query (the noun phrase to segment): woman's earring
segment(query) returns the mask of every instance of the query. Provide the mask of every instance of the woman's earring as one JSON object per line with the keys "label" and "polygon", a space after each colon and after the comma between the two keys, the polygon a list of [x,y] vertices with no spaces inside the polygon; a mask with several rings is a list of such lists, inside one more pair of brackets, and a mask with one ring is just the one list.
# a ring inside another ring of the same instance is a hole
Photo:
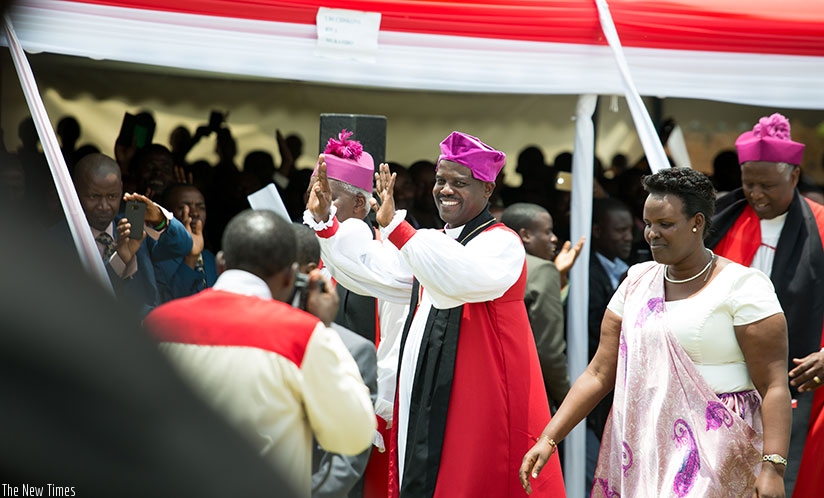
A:
{"label": "woman's earring", "polygon": [[693,227],[692,230],[693,233],[696,233],[697,231],[697,227]]}

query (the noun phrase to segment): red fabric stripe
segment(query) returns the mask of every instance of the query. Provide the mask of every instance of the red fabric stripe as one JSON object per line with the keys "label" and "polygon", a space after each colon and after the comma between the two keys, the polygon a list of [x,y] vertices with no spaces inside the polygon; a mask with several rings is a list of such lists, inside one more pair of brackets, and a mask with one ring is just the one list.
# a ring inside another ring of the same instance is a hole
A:
{"label": "red fabric stripe", "polygon": [[374,341],[376,349],[379,347],[381,335],[380,320],[378,302],[375,298],[375,337]]}
{"label": "red fabric stripe", "polygon": [[804,197],[803,198],[808,204],[814,216],[818,229],[822,243],[822,249],[824,249],[824,206],[821,205]]}
{"label": "red fabric stripe", "polygon": [[334,216],[332,226],[328,228],[316,232],[317,235],[322,238],[330,238],[336,233],[339,228],[339,223],[338,219]]}
{"label": "red fabric stripe", "polygon": [[416,231],[408,222],[404,220],[392,232],[388,237],[389,241],[393,243],[400,250],[412,236],[415,235]]}
{"label": "red fabric stripe", "polygon": [[760,220],[757,215],[748,203],[743,211],[726,234],[717,245],[714,250],[718,255],[728,258],[735,262],[749,267],[761,242]]}
{"label": "red fabric stripe", "polygon": [[[625,2],[617,7],[610,1],[610,8],[623,45],[637,47],[650,47],[668,49],[802,55],[824,55],[824,17],[821,13],[809,12],[809,17],[790,21],[762,13],[750,6],[742,5],[739,11],[726,12],[727,5],[721,0],[717,9],[708,6],[704,9],[691,5],[670,5],[660,2]],[[801,2],[786,2],[784,6],[789,14],[798,9]]]}
{"label": "red fabric stripe", "polygon": [[[377,447],[373,447],[363,477],[363,498],[384,498],[388,496],[389,492],[389,451],[380,452]],[[377,429],[384,439],[384,442],[388,449],[391,435],[391,430],[386,428],[386,422],[381,418],[376,416],[378,427]]]}
{"label": "red fabric stripe", "polygon": [[193,296],[168,302],[152,311],[143,322],[145,326],[159,342],[212,346],[230,346],[251,347],[273,352],[285,357],[300,366],[309,340],[319,321],[316,317],[276,300],[267,300],[216,290],[208,289]]}
{"label": "red fabric stripe", "polygon": [[[824,388],[817,388],[814,392],[813,402],[805,445],[792,498],[811,498],[820,496],[821,490],[821,477],[824,473],[824,461],[821,457],[824,453]],[[819,224],[819,233],[824,237],[824,231]],[[822,335],[821,347],[824,348],[824,335]],[[824,222],[824,215],[820,219]],[[820,211],[824,213],[824,208]]]}
{"label": "red fabric stripe", "polygon": [[[769,2],[765,0],[677,0],[663,1],[613,0],[608,4],[624,46],[669,49],[824,56],[824,9],[808,0]],[[345,9],[381,12],[381,30],[415,33],[580,44],[605,44],[598,19],[595,2],[591,0],[554,0],[470,1],[414,0],[397,1],[377,0],[350,0]],[[214,16],[314,25],[318,7],[333,7],[321,0],[183,0],[179,1],[147,0],[71,0],[75,2]]]}

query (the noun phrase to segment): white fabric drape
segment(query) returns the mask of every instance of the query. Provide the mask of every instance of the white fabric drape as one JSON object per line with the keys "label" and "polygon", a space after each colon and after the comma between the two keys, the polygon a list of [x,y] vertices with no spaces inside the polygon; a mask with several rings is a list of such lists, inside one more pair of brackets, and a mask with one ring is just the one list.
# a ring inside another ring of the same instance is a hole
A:
{"label": "white fabric drape", "polygon": [[[316,26],[141,10],[52,0],[21,0],[11,12],[24,48],[28,50],[219,73],[302,81],[375,87],[446,91],[524,94],[622,94],[624,89],[610,49],[605,46],[516,41],[381,31],[374,64],[316,56]],[[623,51],[639,92],[643,95],[704,99],[783,108],[824,109],[824,92],[820,91],[824,75],[824,57],[633,48]]]}
{"label": "white fabric drape", "polygon": [[613,52],[621,77],[622,86],[637,132],[651,169],[656,172],[665,167],[670,167],[667,158],[657,132],[647,111],[632,77],[628,63],[608,7],[606,0],[596,0],[602,30]]}
{"label": "white fabric drape", "polygon": [[8,15],[3,16],[3,29],[19,79],[42,145],[75,245],[82,263],[88,273],[98,280],[103,287],[113,293],[113,289],[76,192],[58,142],[38,90],[34,76]]}

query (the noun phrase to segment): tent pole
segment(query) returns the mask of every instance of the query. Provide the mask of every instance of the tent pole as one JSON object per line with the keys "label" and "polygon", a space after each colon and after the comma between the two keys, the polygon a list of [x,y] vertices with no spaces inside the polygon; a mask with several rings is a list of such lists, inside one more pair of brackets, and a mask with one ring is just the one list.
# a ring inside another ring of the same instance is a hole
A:
{"label": "tent pole", "polygon": [[[573,382],[584,372],[588,362],[588,313],[589,291],[589,268],[592,208],[594,147],[594,126],[593,117],[598,101],[598,95],[581,95],[578,101],[575,117],[575,133],[572,168],[572,176],[570,241],[576,242],[583,236],[587,240],[570,272],[570,283],[567,307],[567,334],[568,366],[570,378]],[[586,446],[586,424],[582,420],[566,438],[564,454],[564,474],[567,496],[571,498],[583,498],[585,494]]]}

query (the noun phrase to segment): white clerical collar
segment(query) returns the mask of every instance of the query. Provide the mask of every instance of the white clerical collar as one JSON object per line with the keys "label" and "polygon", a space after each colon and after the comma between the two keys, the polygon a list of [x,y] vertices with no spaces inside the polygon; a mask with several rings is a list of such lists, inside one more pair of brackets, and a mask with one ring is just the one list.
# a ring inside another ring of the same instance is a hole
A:
{"label": "white clerical collar", "polygon": [[458,238],[463,230],[464,226],[463,224],[462,226],[453,228],[444,228],[445,233],[454,239],[458,239]]}
{"label": "white clerical collar", "polygon": [[231,269],[223,272],[218,278],[213,287],[213,289],[232,293],[258,297],[262,299],[273,299],[271,291],[265,281],[253,274],[242,270]]}

